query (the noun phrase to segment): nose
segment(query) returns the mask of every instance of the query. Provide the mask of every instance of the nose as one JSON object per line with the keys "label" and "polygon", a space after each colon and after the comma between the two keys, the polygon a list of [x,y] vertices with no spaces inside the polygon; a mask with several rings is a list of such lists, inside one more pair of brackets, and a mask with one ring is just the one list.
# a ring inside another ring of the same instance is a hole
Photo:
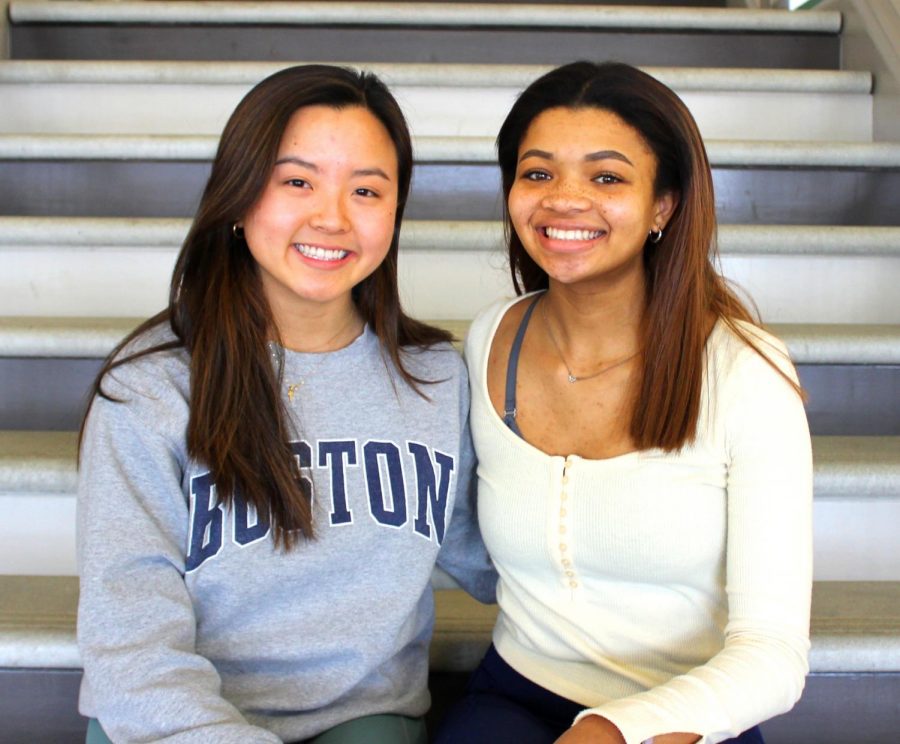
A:
{"label": "nose", "polygon": [[590,208],[591,200],[580,185],[575,183],[570,178],[558,178],[549,184],[548,190],[544,195],[541,202],[541,207],[558,212],[571,212],[584,211]]}
{"label": "nose", "polygon": [[349,222],[343,201],[338,194],[321,193],[317,199],[314,211],[310,218],[310,226],[317,230],[328,233],[340,233],[346,231],[349,227]]}

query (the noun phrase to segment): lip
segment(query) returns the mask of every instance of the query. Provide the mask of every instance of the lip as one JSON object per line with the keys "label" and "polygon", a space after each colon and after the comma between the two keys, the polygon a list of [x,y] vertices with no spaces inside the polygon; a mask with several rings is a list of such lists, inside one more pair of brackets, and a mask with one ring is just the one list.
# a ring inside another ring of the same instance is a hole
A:
{"label": "lip", "polygon": [[[574,252],[582,250],[593,245],[607,236],[607,231],[597,227],[580,224],[563,224],[555,223],[536,226],[535,231],[541,244],[546,248],[555,252]],[[547,231],[552,231],[556,235],[550,236]],[[563,233],[567,237],[561,237]]]}
{"label": "lip", "polygon": [[[305,264],[319,269],[334,270],[346,265],[355,255],[353,251],[339,246],[329,246],[312,243],[302,243],[296,242],[291,244],[292,250],[299,260]],[[319,256],[311,255],[310,251],[317,251],[325,255]],[[331,254],[344,253],[343,257],[335,258]]]}

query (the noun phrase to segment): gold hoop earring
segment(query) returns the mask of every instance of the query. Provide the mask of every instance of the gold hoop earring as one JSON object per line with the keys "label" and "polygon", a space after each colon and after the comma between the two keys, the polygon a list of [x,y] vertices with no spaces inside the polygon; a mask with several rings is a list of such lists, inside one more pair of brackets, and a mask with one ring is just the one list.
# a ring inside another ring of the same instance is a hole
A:
{"label": "gold hoop earring", "polygon": [[657,228],[655,232],[652,228],[648,233],[650,242],[654,244],[658,244],[661,240],[663,236],[663,228]]}

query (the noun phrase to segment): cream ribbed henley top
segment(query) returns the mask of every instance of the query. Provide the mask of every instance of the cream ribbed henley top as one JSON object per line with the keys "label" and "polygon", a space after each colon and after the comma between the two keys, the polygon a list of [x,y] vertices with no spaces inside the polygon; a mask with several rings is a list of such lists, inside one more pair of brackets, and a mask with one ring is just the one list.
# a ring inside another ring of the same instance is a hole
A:
{"label": "cream ribbed henley top", "polygon": [[[512,432],[492,408],[486,387],[486,365],[496,327],[514,300],[497,303],[478,315],[465,344],[472,388],[471,424],[479,463],[479,521],[499,576],[498,597],[500,611],[493,638],[499,654],[517,671],[551,691],[580,703],[614,722],[630,744],[667,732],[699,732],[704,743],[720,742],[792,707],[801,694],[806,673],[812,566],[812,462],[808,426],[800,397],[770,365],[719,321],[707,342],[707,369],[696,440],[676,454],[651,449],[602,460],[546,455]],[[778,365],[795,378],[782,343],[755,327],[746,326]]]}

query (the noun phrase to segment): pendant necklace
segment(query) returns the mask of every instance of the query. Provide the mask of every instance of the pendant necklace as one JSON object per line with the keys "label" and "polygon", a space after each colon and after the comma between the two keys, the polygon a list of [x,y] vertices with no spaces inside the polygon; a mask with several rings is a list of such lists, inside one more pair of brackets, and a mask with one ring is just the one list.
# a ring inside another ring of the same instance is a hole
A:
{"label": "pendant necklace", "polygon": [[[327,348],[333,345],[335,341],[345,333],[347,329],[357,318],[354,317],[346,324],[330,339],[325,343],[320,351],[299,352],[309,354],[316,354],[318,357],[312,367],[304,373],[303,377],[287,384],[286,391],[289,402],[293,405],[295,397],[300,388],[304,386],[309,379],[311,379],[329,357],[330,352],[338,350]],[[285,350],[281,345],[269,341],[269,348],[273,359],[278,366],[279,376],[283,373],[285,357]],[[366,330],[364,323],[362,331],[354,336],[353,341]]]}
{"label": "pendant necklace", "polygon": [[553,333],[547,316],[545,303],[541,300],[541,306],[542,318],[549,337],[559,357],[566,369],[567,373],[567,381],[571,384],[592,379],[604,374],[624,364],[638,355],[640,350],[636,351],[630,355],[611,364],[602,368],[598,371],[588,375],[576,376],[567,362],[559,345]]}

